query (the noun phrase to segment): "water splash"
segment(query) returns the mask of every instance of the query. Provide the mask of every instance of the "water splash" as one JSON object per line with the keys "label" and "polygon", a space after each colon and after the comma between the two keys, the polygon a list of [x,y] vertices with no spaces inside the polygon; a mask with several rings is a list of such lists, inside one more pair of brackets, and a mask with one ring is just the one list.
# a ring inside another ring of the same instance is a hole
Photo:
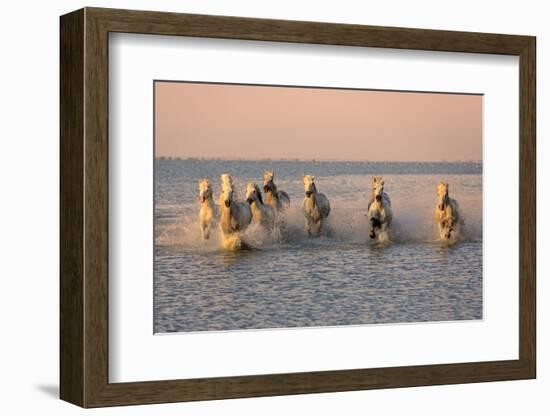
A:
{"label": "water splash", "polygon": [[[383,239],[396,243],[419,242],[434,242],[438,240],[438,234],[434,219],[434,211],[437,203],[436,186],[442,179],[450,184],[450,195],[459,201],[461,215],[465,222],[459,235],[452,238],[450,242],[465,241],[480,241],[482,237],[482,175],[446,175],[434,174],[414,175],[384,175],[386,192],[391,196],[393,219],[388,236]],[[224,244],[219,229],[215,226],[210,240],[202,241],[198,224],[198,211],[196,181],[191,178],[184,180],[180,172],[171,170],[162,174],[158,184],[155,212],[155,244],[166,246],[175,245],[194,250],[219,250]],[[324,241],[377,244],[379,239],[371,240],[368,235],[367,205],[372,184],[370,175],[363,174],[326,176],[321,173],[317,179],[318,190],[327,196],[331,205],[331,212],[321,237]],[[280,221],[282,225],[276,235],[267,235],[260,226],[252,226],[240,237],[253,246],[263,248],[284,244],[311,244],[316,238],[308,238],[301,206],[304,196],[301,178],[297,171],[291,174],[278,170],[277,186],[288,193],[291,200],[291,206]],[[255,179],[247,175],[234,171],[236,199],[244,200],[244,184]],[[215,201],[218,201],[220,187],[215,175],[211,173]],[[240,162],[239,167],[245,172],[249,162]],[[196,176],[205,176],[205,172],[199,171]],[[314,169],[313,165],[302,169]],[[260,172],[256,181],[262,176]]]}
{"label": "water splash", "polygon": [[[209,240],[202,240],[197,215],[193,216],[183,214],[174,222],[163,221],[157,224],[156,244],[162,246],[178,246],[189,249],[204,251],[215,251],[222,248],[231,249],[242,247],[268,248],[278,244],[296,244],[307,245],[317,238],[307,236],[304,216],[300,207],[294,204],[279,219],[281,225],[270,233],[258,224],[251,224],[242,234],[225,238],[217,226],[213,229]],[[332,201],[332,211],[320,237],[326,241],[357,243],[381,243],[434,242],[438,240],[437,228],[433,218],[433,210],[428,206],[416,206],[412,210],[410,202],[406,210],[403,202],[396,198],[393,204],[394,216],[388,234],[378,236],[373,240],[369,239],[366,202],[361,201],[353,203],[344,201]],[[472,217],[462,213],[466,218],[465,225],[447,243],[455,243],[459,241],[479,241],[481,237],[481,221],[471,221]]]}

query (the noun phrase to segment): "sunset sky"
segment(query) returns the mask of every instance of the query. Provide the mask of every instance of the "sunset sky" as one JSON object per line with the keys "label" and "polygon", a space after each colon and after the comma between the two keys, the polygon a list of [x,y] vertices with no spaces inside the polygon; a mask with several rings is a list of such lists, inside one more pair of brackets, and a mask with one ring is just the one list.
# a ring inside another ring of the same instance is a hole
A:
{"label": "sunset sky", "polygon": [[299,159],[367,161],[457,161],[482,160],[482,95],[470,95],[354,90],[207,84],[170,82],[155,82],[155,156],[245,159]]}

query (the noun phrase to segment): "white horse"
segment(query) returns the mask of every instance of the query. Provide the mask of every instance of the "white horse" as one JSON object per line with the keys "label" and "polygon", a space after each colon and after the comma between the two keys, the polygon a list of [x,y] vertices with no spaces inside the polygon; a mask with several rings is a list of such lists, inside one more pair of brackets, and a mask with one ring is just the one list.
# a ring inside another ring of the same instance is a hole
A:
{"label": "white horse", "polygon": [[200,205],[199,218],[199,222],[203,239],[205,240],[209,239],[211,231],[216,220],[216,209],[213,197],[212,189],[208,179],[201,179],[199,182],[199,199]]}
{"label": "white horse", "polygon": [[439,231],[440,239],[450,239],[454,230],[458,234],[460,226],[462,222],[460,215],[458,203],[455,199],[449,197],[449,183],[441,182],[437,187],[438,200],[434,217]]}
{"label": "white horse", "polygon": [[251,221],[252,217],[251,209],[249,203],[235,201],[234,194],[234,188],[232,178],[230,174],[221,174],[222,192],[220,196],[220,228],[224,237],[224,244],[227,246],[240,246],[239,233],[247,228]]}
{"label": "white horse", "polygon": [[302,209],[306,219],[306,228],[309,236],[311,236],[313,231],[316,235],[320,234],[322,226],[329,215],[331,210],[329,201],[325,195],[317,192],[316,186],[314,182],[315,176],[305,175],[303,178],[304,190],[306,196],[302,204]]}
{"label": "white horse", "polygon": [[272,231],[275,225],[275,209],[270,205],[264,205],[260,189],[256,184],[251,182],[247,184],[246,191],[246,199],[250,206],[252,214],[252,220],[264,226],[268,231]]}
{"label": "white horse", "polygon": [[374,176],[372,181],[373,185],[371,200],[368,205],[368,211],[367,215],[369,222],[369,234],[370,238],[375,238],[377,229],[379,232],[379,236],[387,237],[388,228],[392,220],[393,216],[391,208],[391,202],[389,196],[384,190],[384,182],[381,177]]}
{"label": "white horse", "polygon": [[265,171],[263,175],[263,179],[264,185],[263,187],[265,195],[265,203],[272,206],[276,211],[283,211],[290,206],[290,199],[287,193],[283,191],[278,191],[276,186],[274,183],[274,171]]}

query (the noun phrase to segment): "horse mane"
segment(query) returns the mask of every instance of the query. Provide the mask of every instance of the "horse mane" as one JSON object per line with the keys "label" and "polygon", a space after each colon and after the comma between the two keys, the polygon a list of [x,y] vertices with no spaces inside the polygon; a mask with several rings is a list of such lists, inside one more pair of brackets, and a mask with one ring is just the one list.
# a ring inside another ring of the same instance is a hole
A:
{"label": "horse mane", "polygon": [[254,184],[254,188],[257,194],[258,199],[261,205],[262,204],[263,206],[263,200],[259,186],[256,184]]}
{"label": "horse mane", "polygon": [[445,193],[443,197],[443,205],[444,209],[447,206],[451,206],[451,198],[449,194],[449,185],[447,182],[441,181],[438,185],[437,189],[438,193],[439,196],[440,192],[440,189],[444,187]]}
{"label": "horse mane", "polygon": [[222,189],[223,191],[230,190],[234,189],[233,188],[233,183],[232,178],[230,174],[223,174],[221,175]]}
{"label": "horse mane", "polygon": [[315,194],[316,192],[317,194],[317,191],[315,183],[312,181],[311,183]]}
{"label": "horse mane", "polygon": [[263,177],[265,186],[268,186],[270,192],[275,196],[277,192],[277,188],[274,182],[274,171],[268,171],[266,170]]}
{"label": "horse mane", "polygon": [[444,205],[442,206],[447,207],[447,206],[451,207],[451,209],[453,208],[451,203],[451,199],[448,193],[449,192],[447,192],[444,197]]}

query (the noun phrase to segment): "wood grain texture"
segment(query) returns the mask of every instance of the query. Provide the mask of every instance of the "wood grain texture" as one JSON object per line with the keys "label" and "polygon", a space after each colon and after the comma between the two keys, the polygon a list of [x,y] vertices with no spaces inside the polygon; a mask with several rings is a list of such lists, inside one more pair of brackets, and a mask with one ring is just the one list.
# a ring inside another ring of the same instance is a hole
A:
{"label": "wood grain texture", "polygon": [[520,359],[529,370],[532,377],[536,378],[536,41],[533,37],[520,54],[520,102],[519,106],[520,122],[520,144],[519,148],[520,156],[519,219],[520,239],[519,272],[520,288],[519,292],[520,316],[519,322],[520,354]]}
{"label": "wood grain texture", "polygon": [[83,379],[85,372],[83,355],[84,350],[83,307],[84,302],[83,273],[84,238],[83,219],[84,214],[83,207],[84,188],[83,183],[84,161],[83,153],[84,111],[84,12],[80,10],[63,18],[60,23],[60,241],[60,398],[79,405],[84,405]]}
{"label": "wood grain texture", "polygon": [[[88,407],[311,393],[534,378],[536,373],[535,294],[536,203],[535,186],[535,105],[535,37],[351,25],[105,9],[87,8],[61,17],[61,397],[69,402]],[[514,55],[520,56],[520,268],[519,273],[520,297],[519,360],[317,372],[126,383],[108,383],[108,86],[108,32],[117,32],[287,42]]]}
{"label": "wood grain texture", "polygon": [[518,55],[529,42],[529,37],[525,36],[434,30],[326,23],[204,15],[91,8],[85,10],[99,21],[106,30],[116,32],[236,39],[356,46],[362,46],[407,49]]}
{"label": "wood grain texture", "polygon": [[84,220],[85,240],[84,272],[85,276],[85,315],[84,330],[86,335],[85,350],[86,371],[85,376],[85,407],[94,402],[108,379],[108,212],[108,33],[100,28],[100,22],[85,11],[86,18],[85,49],[84,53],[86,65],[84,69],[85,87],[85,106],[84,153],[85,163],[84,184],[86,192],[84,198],[85,222]]}

